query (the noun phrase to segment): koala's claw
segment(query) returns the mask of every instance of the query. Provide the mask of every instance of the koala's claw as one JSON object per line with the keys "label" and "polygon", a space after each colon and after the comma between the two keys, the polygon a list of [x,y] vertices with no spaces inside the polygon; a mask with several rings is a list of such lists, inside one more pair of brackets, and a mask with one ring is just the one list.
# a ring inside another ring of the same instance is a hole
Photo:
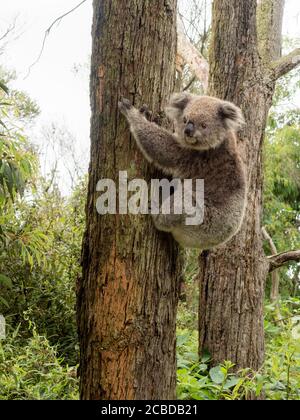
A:
{"label": "koala's claw", "polygon": [[140,108],[140,112],[143,113],[149,112],[149,109],[147,105],[146,104],[142,104],[144,105]]}
{"label": "koala's claw", "polygon": [[118,107],[121,113],[125,115],[126,115],[129,110],[133,107],[131,103],[128,99],[124,98],[120,98],[122,99],[118,102]]}
{"label": "koala's claw", "polygon": [[147,105],[145,103],[140,109],[140,113],[144,115],[147,120],[151,121],[152,117],[152,115],[153,115],[151,111],[149,111],[149,109]]}

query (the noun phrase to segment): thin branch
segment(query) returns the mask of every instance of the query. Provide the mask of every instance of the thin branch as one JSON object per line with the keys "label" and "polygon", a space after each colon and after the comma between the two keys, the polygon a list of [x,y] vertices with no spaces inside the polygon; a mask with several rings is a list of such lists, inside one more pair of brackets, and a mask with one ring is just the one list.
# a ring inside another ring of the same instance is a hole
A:
{"label": "thin branch", "polygon": [[83,4],[88,0],[82,0],[82,1],[70,10],[65,13],[54,20],[51,24],[46,30],[44,36],[41,49],[36,60],[29,66],[27,75],[26,75],[24,79],[26,79],[29,75],[31,71],[32,67],[36,65],[40,59],[43,53],[45,46],[47,38],[49,35],[52,29],[55,24],[59,24],[63,18],[64,18],[76,10]]}
{"label": "thin branch", "polygon": [[3,35],[0,36],[0,41],[1,41],[8,36],[8,35],[15,27],[14,25],[13,27],[11,26],[9,27],[8,27],[6,31],[5,31]]}
{"label": "thin branch", "polygon": [[290,251],[277,254],[270,256],[266,257],[269,262],[269,272],[271,272],[276,269],[288,263],[293,261],[298,262],[300,261],[300,250],[295,250],[297,251]]}
{"label": "thin branch", "polygon": [[[272,283],[270,293],[270,298],[271,302],[275,302],[276,306],[275,306],[277,318],[280,320],[281,318],[280,308],[278,303],[279,297],[279,287],[280,279],[279,275],[278,270],[274,270],[271,274]],[[263,227],[261,231],[264,239],[269,242],[269,245],[271,249],[271,251],[275,256],[278,252],[276,246],[273,241],[273,240],[265,227]]]}
{"label": "thin branch", "polygon": [[270,248],[273,254],[277,254],[277,249],[271,237],[267,231],[265,227],[263,227],[262,230],[262,234],[264,239],[269,242]]}
{"label": "thin branch", "polygon": [[300,65],[300,48],[297,48],[289,54],[276,61],[272,64],[272,68],[274,69],[274,74],[275,80],[276,80],[285,75]]}
{"label": "thin branch", "polygon": [[17,14],[14,18],[12,23],[8,26],[6,30],[0,37],[0,44],[1,42],[0,49],[0,54],[1,56],[6,49],[9,43],[13,41],[17,40],[22,33],[16,33],[16,28],[18,16]]}
{"label": "thin branch", "polygon": [[178,20],[178,26],[177,30],[178,34],[178,49],[177,53],[182,59],[190,68],[193,73],[202,84],[205,90],[207,90],[208,84],[209,69],[209,65],[205,58],[201,55],[199,51],[191,43],[187,38],[184,32],[183,24]]}
{"label": "thin branch", "polygon": [[196,80],[197,79],[196,76],[193,76],[187,84],[183,89],[183,91],[187,91],[192,85]]}

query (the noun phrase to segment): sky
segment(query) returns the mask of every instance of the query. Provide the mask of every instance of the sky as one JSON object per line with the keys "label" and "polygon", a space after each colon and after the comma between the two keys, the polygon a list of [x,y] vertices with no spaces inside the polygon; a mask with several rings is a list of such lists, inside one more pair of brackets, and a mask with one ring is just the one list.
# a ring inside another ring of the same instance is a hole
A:
{"label": "sky", "polygon": [[[40,105],[41,113],[34,131],[34,136],[37,143],[42,142],[42,129],[53,123],[68,129],[73,135],[76,150],[84,169],[87,169],[89,154],[89,130],[90,118],[88,66],[90,60],[91,42],[92,0],[88,0],[75,11],[63,19],[59,25],[55,25],[48,37],[42,56],[26,78],[29,66],[35,61],[40,51],[45,31],[55,19],[78,4],[81,0],[0,0],[0,36],[16,17],[17,19],[16,32],[21,35],[15,40],[11,40],[6,50],[5,55],[0,58],[7,68],[16,69],[17,79],[12,86],[25,91]],[[286,6],[284,22],[284,34],[294,38],[300,38],[300,0],[286,0]],[[79,65],[79,72],[74,71],[74,67]],[[189,0],[180,0],[184,4]],[[297,105],[300,106],[300,97]]]}
{"label": "sky", "polygon": [[[82,6],[62,20],[59,25],[55,25],[48,36],[42,56],[28,75],[29,66],[36,60],[40,51],[45,31],[55,19],[78,4],[81,0],[0,0],[1,11],[0,24],[0,35],[17,17],[16,34],[20,36],[15,40],[10,41],[4,56],[0,56],[1,62],[7,68],[16,70],[17,79],[12,86],[27,92],[31,98],[35,100],[42,111],[33,131],[34,141],[38,144],[44,141],[43,132],[53,123],[61,127],[66,127],[74,137],[75,147],[77,155],[82,157],[82,166],[86,170],[88,165],[89,153],[89,134],[90,116],[89,93],[89,64],[90,60],[91,44],[92,0],[87,0]],[[51,165],[51,155],[46,165],[46,173]],[[79,66],[79,72],[74,71],[74,66]],[[68,188],[70,185],[62,185],[62,189]],[[62,166],[59,171],[64,172]]]}

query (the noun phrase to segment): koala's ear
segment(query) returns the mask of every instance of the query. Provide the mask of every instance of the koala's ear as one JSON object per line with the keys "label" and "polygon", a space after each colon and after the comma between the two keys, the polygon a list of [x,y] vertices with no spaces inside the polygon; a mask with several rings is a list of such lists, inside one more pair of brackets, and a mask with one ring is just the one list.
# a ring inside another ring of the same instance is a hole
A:
{"label": "koala's ear", "polygon": [[166,108],[166,112],[167,116],[171,119],[176,119],[180,117],[188,104],[192,99],[193,95],[186,92],[181,92],[183,93],[176,93],[172,95],[169,103],[167,107]]}
{"label": "koala's ear", "polygon": [[241,128],[242,128],[245,123],[245,120],[243,115],[241,109],[230,102],[225,102],[225,101],[220,105],[219,110],[219,114],[220,118],[224,121],[225,126],[229,129],[233,129],[233,130],[237,131]]}

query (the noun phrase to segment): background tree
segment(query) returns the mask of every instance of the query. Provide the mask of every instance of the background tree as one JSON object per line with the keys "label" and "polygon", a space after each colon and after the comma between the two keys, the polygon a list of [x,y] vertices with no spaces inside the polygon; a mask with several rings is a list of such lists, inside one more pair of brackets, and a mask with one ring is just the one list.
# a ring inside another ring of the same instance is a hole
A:
{"label": "background tree", "polygon": [[96,210],[96,183],[103,178],[118,180],[119,170],[127,170],[130,178],[158,178],[159,174],[151,170],[131,140],[126,122],[118,113],[117,104],[121,95],[130,98],[137,107],[146,102],[155,113],[160,112],[174,88],[175,76],[176,29],[176,0],[164,2],[157,0],[136,1],[130,0],[120,6],[120,2],[115,0],[94,0],[94,9],[91,87],[92,120],[91,133],[91,156],[87,209],[87,227],[84,239],[82,260],[83,276],[78,282],[78,320],[81,355],[80,359],[81,399],[167,399],[175,397],[176,377],[175,344],[175,324],[177,300],[177,286],[181,270],[178,263],[178,250],[171,238],[155,231],[150,217],[129,215],[99,216]]}
{"label": "background tree", "polygon": [[[261,0],[257,12],[257,0],[242,2],[235,0],[215,0],[213,4],[213,13],[212,36],[210,52],[210,94],[232,101],[242,107],[246,120],[246,126],[240,136],[239,148],[247,166],[249,187],[246,213],[241,232],[229,243],[220,249],[204,254],[201,258],[199,328],[200,350],[208,349],[212,356],[214,363],[230,360],[235,363],[237,368],[248,367],[258,370],[261,366],[264,358],[263,304],[265,282],[268,271],[274,267],[273,262],[278,261],[277,257],[266,259],[263,252],[261,230],[262,194],[262,147],[268,113],[271,106],[276,83],[279,78],[298,65],[300,60],[299,49],[281,59],[281,36],[284,1]],[[279,264],[283,264],[290,257],[285,253]]]}

